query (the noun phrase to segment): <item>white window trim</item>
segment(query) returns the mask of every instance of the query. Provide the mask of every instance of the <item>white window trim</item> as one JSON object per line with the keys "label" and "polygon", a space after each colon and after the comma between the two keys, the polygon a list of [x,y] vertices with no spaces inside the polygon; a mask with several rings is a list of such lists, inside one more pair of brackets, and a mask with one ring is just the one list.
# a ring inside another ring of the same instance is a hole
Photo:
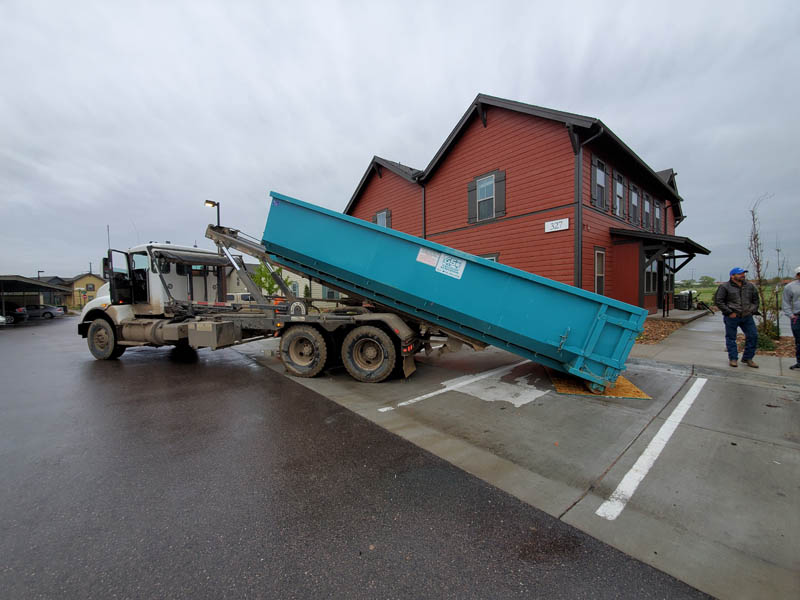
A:
{"label": "white window trim", "polygon": [[[476,180],[476,189],[475,193],[476,203],[476,221],[484,221],[496,218],[495,217],[495,207],[496,187],[495,176],[494,174],[480,178]],[[481,183],[487,180],[491,180],[492,191],[492,195],[483,199],[479,198],[479,191],[481,187]],[[490,216],[483,218],[480,217],[480,208],[481,202],[486,202],[491,200],[491,205],[492,207]]]}
{"label": "white window trim", "polygon": [[[605,250],[595,249],[594,254],[594,289],[595,293],[604,294],[605,290],[606,272],[606,260],[607,256]],[[602,273],[598,273],[598,255],[602,255],[603,259],[602,261],[603,269]],[[602,277],[603,281],[603,291],[599,291],[597,285],[598,277]]]}
{"label": "white window trim", "polygon": [[[387,227],[388,219],[388,209],[384,209],[376,214],[376,224],[383,227]],[[381,217],[384,220],[381,224]]]}

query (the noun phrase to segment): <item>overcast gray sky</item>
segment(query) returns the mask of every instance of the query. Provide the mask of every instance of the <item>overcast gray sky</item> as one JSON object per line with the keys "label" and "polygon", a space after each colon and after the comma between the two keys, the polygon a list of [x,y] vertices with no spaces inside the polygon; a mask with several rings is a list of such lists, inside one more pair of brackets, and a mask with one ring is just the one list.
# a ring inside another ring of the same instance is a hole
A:
{"label": "overcast gray sky", "polygon": [[210,247],[203,232],[216,215],[202,204],[206,197],[221,202],[222,222],[260,238],[266,220],[269,189],[338,210],[344,208],[374,154],[423,169],[478,92],[600,118],[654,169],[675,168],[687,218],[677,231],[714,251],[709,258],[697,257],[682,274],[723,276],[732,265],[747,265],[748,209],[761,194],[771,195],[761,206],[761,233],[773,268],[777,242],[793,268],[800,263],[800,203],[798,199],[798,75],[800,71],[800,3],[794,1],[750,2],[381,2],[72,1],[0,0],[0,237],[0,273],[73,275],[97,266],[107,247],[106,225],[110,226],[112,247],[122,248],[152,240]]}

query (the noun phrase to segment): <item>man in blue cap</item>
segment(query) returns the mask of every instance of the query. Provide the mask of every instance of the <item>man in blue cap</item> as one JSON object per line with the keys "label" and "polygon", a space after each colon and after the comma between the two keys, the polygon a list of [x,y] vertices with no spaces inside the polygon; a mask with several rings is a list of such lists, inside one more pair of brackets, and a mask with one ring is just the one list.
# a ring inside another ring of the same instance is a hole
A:
{"label": "man in blue cap", "polygon": [[758,368],[757,364],[752,360],[757,347],[758,335],[753,315],[759,314],[759,296],[756,287],[751,283],[746,281],[747,270],[738,267],[731,269],[729,281],[720,285],[716,291],[714,301],[722,313],[725,326],[725,338],[730,367],[737,367],[738,351],[736,340],[737,332],[740,327],[745,335],[745,348],[742,357],[742,362],[753,368]]}

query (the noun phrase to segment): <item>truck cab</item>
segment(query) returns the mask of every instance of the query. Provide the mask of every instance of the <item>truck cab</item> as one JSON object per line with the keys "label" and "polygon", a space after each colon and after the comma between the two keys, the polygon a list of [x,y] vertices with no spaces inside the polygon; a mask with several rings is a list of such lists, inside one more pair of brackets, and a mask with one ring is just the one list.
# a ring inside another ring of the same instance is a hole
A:
{"label": "truck cab", "polygon": [[110,304],[114,306],[130,306],[132,313],[137,316],[172,316],[178,308],[197,302],[212,303],[221,301],[224,284],[224,267],[228,262],[226,258],[215,253],[197,248],[165,244],[149,244],[132,248],[128,251],[110,250],[104,262],[104,269],[109,280]]}
{"label": "truck cab", "polygon": [[172,344],[179,345],[188,339],[188,328],[185,322],[204,307],[223,305],[225,278],[225,266],[229,263],[227,258],[211,251],[178,245],[153,243],[134,247],[126,251],[111,249],[102,264],[108,283],[101,287],[97,297],[83,308],[77,333],[88,340],[90,352],[98,359],[118,358],[128,346]]}

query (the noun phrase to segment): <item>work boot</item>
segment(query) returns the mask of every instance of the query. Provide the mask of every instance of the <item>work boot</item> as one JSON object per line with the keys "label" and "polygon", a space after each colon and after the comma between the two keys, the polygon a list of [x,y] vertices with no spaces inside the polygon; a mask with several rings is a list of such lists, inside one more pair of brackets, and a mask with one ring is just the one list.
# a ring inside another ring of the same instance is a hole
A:
{"label": "work boot", "polygon": [[729,361],[729,365],[732,367],[738,367],[738,364],[736,359],[732,359],[730,360]]}
{"label": "work boot", "polygon": [[755,363],[752,359],[747,359],[742,361],[745,364],[752,368],[759,368],[759,365]]}

